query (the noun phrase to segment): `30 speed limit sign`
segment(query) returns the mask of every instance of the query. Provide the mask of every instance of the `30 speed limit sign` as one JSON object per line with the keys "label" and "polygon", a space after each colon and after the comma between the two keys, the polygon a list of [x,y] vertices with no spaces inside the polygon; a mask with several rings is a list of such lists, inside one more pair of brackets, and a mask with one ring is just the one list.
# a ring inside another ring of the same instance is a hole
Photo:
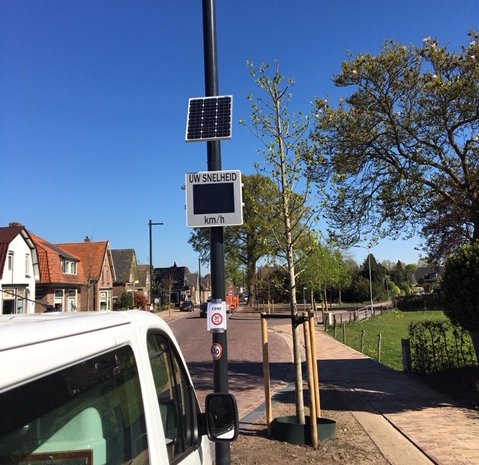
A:
{"label": "30 speed limit sign", "polygon": [[208,303],[207,311],[208,331],[213,332],[222,332],[226,330],[226,320],[227,322],[226,313],[226,303],[220,300],[211,302]]}

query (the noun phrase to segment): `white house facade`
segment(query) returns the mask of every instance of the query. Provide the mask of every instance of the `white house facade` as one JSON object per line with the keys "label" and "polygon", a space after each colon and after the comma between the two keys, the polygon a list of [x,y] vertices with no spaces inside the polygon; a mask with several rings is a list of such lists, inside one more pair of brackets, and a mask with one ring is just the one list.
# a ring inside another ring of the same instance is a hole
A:
{"label": "white house facade", "polygon": [[39,268],[36,248],[28,232],[23,226],[16,223],[12,223],[7,227],[0,227],[0,314],[35,313],[35,282],[39,277]]}

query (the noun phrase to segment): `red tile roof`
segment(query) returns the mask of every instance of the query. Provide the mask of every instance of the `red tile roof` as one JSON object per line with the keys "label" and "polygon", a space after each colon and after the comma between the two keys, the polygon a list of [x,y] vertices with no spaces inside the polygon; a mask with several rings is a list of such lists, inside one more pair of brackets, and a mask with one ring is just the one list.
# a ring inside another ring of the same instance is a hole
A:
{"label": "red tile roof", "polygon": [[99,280],[100,278],[104,261],[108,248],[108,241],[96,242],[86,241],[79,243],[69,243],[55,244],[60,248],[79,258],[80,260],[82,272],[82,277],[85,282],[92,279],[95,280]]}
{"label": "red tile roof", "polygon": [[73,255],[67,251],[31,233],[30,235],[37,248],[40,272],[40,276],[39,283],[80,284],[84,284],[85,280],[81,270],[81,264],[78,264],[76,275],[64,273],[62,268],[61,259],[64,258],[78,262],[79,258]]}

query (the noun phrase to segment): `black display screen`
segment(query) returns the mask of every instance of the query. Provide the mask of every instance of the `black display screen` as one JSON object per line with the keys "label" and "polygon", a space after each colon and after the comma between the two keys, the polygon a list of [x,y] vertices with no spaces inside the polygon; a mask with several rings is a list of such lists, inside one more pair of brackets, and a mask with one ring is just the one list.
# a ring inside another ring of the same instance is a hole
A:
{"label": "black display screen", "polygon": [[200,184],[193,185],[193,208],[194,214],[209,214],[230,213],[234,213],[234,183],[222,183]]}

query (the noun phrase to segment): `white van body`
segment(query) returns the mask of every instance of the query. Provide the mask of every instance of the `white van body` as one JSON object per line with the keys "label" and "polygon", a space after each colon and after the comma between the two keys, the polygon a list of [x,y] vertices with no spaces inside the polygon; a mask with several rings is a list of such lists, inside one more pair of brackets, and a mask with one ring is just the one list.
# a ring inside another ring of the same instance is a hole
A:
{"label": "white van body", "polygon": [[210,445],[198,419],[201,415],[188,370],[173,333],[161,318],[143,311],[109,312],[50,313],[0,316],[0,464],[69,464],[73,465],[160,464],[170,463],[192,465],[211,463]]}

